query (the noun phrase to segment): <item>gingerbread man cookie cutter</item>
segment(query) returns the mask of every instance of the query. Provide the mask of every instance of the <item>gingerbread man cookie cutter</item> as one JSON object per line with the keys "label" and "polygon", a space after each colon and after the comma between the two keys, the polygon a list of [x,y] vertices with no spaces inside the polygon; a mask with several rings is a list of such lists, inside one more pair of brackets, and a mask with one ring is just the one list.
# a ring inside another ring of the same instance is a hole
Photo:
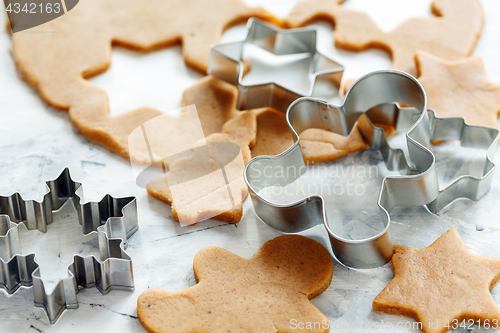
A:
{"label": "gingerbread man cookie cutter", "polygon": [[[114,289],[134,290],[133,274],[131,258],[125,253],[128,238],[138,230],[136,197],[117,198],[107,195],[99,202],[82,203],[81,183],[72,180],[67,167],[57,179],[46,182],[47,192],[41,202],[33,200],[24,200],[18,192],[8,196],[0,196],[0,284],[9,294],[13,294],[22,286],[33,286],[34,300],[35,306],[44,308],[52,325],[56,322],[65,309],[73,309],[78,308],[77,292],[78,286],[89,287],[95,286],[101,293],[105,294]],[[39,268],[35,260],[35,254],[22,254],[20,237],[18,229],[20,223],[24,223],[28,230],[37,229],[42,232],[47,232],[47,227],[53,220],[52,212],[61,208],[70,199],[78,214],[78,218],[85,235],[94,232],[98,234],[99,252],[101,257],[74,255],[74,260],[68,267],[68,277],[61,278],[51,293],[46,292]]]}
{"label": "gingerbread man cookie cutter", "polygon": [[[456,199],[465,197],[476,201],[487,193],[491,185],[495,167],[492,160],[499,136],[499,130],[492,128],[466,125],[463,118],[437,118],[433,110],[426,110],[427,101],[425,91],[419,82],[409,74],[395,70],[371,72],[355,82],[345,96],[344,103],[340,106],[331,105],[324,101],[312,98],[300,98],[290,105],[286,114],[287,122],[294,135],[295,143],[283,153],[275,156],[260,156],[253,159],[245,166],[244,177],[250,192],[256,214],[267,224],[284,232],[298,232],[323,223],[329,235],[334,255],[340,263],[353,268],[373,268],[381,266],[388,262],[395,250],[390,237],[390,211],[397,206],[428,206],[430,211],[437,212]],[[323,197],[319,195],[313,195],[289,204],[279,204],[266,199],[258,192],[269,186],[286,186],[301,177],[307,169],[303,157],[298,133],[310,128],[318,128],[344,135],[349,133],[356,121],[363,136],[370,144],[372,149],[379,150],[388,169],[401,172],[402,176],[388,176],[384,178],[378,200],[378,205],[384,228],[374,236],[365,239],[353,240],[340,237],[331,230],[326,214]],[[459,177],[444,189],[440,191],[434,155],[427,147],[431,140],[446,140],[459,139],[463,146],[488,150],[484,174],[480,178],[469,175]],[[406,131],[408,160],[403,150],[392,148],[388,142],[383,129],[374,125],[368,115],[375,106],[389,125],[393,125],[400,132]],[[412,108],[400,108],[397,103],[412,104]],[[296,172],[281,172],[293,168]],[[273,177],[279,173],[281,177]]]}
{"label": "gingerbread man cookie cutter", "polygon": [[[319,52],[316,46],[316,30],[309,28],[300,28],[283,30],[252,17],[247,23],[247,35],[245,40],[236,42],[213,44],[207,73],[234,85],[239,89],[237,108],[241,110],[252,109],[263,107],[271,107],[282,112],[286,112],[288,106],[299,97],[308,96],[313,96],[318,87],[326,88],[338,90],[343,75],[344,67],[335,61]],[[303,54],[309,54],[310,60],[309,74],[310,84],[308,92],[304,95],[272,82],[253,85],[243,85],[243,78],[245,70],[242,60],[244,50],[246,44],[252,44],[277,56]]]}

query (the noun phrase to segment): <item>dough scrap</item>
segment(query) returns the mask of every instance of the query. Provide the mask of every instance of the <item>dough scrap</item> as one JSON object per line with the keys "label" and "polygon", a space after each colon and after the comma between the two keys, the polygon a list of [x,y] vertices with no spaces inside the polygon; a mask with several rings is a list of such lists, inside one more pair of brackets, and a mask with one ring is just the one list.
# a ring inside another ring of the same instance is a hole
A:
{"label": "dough scrap", "polygon": [[[148,195],[172,205],[172,217],[183,225],[191,225],[210,218],[232,223],[240,222],[243,212],[242,202],[248,194],[248,189],[243,178],[243,170],[246,164],[251,159],[250,147],[255,140],[256,128],[256,120],[253,111],[240,112],[240,114],[223,125],[222,133],[214,133],[197,143],[193,144],[193,152],[190,156],[173,161],[168,166],[169,170],[162,176],[155,179],[147,184]],[[231,143],[238,146],[235,153],[233,148],[219,143]]]}
{"label": "dough scrap", "polygon": [[435,17],[427,18],[411,18],[404,22],[393,30],[387,33],[380,30],[370,17],[364,13],[346,9],[339,5],[345,0],[306,0],[297,4],[285,21],[285,25],[289,27],[297,27],[305,25],[319,19],[325,19],[335,23],[335,30],[334,34],[336,47],[353,51],[362,51],[373,47],[380,48],[388,52],[392,58],[392,68],[401,70],[416,76],[417,72],[414,57],[417,51],[422,50],[448,60],[457,60],[469,56],[474,49],[482,31],[484,20],[484,16],[479,0],[434,0],[431,6],[431,10]]}
{"label": "dough scrap", "polygon": [[[302,152],[306,163],[315,163],[328,161],[345,156],[351,153],[369,148],[369,146],[363,138],[356,124],[348,136],[344,136],[321,129],[307,129],[299,134],[301,141]],[[252,151],[252,157],[263,155],[276,155],[281,153],[292,146],[293,142],[293,135],[287,124],[285,116],[280,112],[273,110],[266,110],[257,112],[257,136]]]}
{"label": "dough scrap", "polygon": [[418,52],[416,58],[420,75],[418,79],[422,84],[427,94],[429,108],[434,109],[439,117],[464,117],[467,123],[471,125],[498,127],[497,119],[500,112],[500,85],[489,82],[481,58],[468,58],[452,62],[446,61],[430,54],[423,52]]}
{"label": "dough scrap", "polygon": [[86,0],[80,2],[70,11],[56,19],[23,32],[12,34],[12,44],[13,55],[21,76],[39,92],[42,98],[52,105],[69,111],[71,120],[87,139],[129,159],[127,144],[129,134],[137,127],[163,113],[155,109],[144,107],[116,116],[110,116],[107,95],[103,90],[89,83],[86,79],[106,71],[110,65],[112,45],[122,46],[142,52],[148,52],[175,44],[181,43],[184,60],[189,66],[205,74],[208,64],[211,44],[218,42],[224,30],[232,25],[243,22],[252,16],[277,23],[281,23],[261,8],[249,8],[240,0],[152,0],[145,3],[135,0]]}

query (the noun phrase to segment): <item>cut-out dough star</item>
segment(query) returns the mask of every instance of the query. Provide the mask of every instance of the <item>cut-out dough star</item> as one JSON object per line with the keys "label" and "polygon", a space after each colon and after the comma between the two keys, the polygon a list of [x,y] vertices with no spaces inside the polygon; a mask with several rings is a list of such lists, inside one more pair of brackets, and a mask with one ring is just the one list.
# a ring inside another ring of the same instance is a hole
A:
{"label": "cut-out dough star", "polygon": [[464,117],[468,124],[494,127],[498,127],[497,120],[500,109],[500,85],[489,82],[481,58],[468,58],[454,62],[449,62],[425,52],[418,52],[416,58],[418,69],[420,73],[419,80],[424,87],[428,98],[428,107],[435,110],[439,117],[450,117],[457,116]]}
{"label": "cut-out dough star", "polygon": [[[394,254],[391,260],[394,278],[388,285],[373,301],[373,308],[379,312],[406,316],[411,317],[422,323],[422,330],[427,333],[438,333],[447,331],[446,323],[453,326],[453,319],[460,321],[469,319],[478,320],[482,323],[486,320],[500,320],[500,309],[493,298],[489,291],[500,280],[500,259],[484,257],[472,254],[455,229],[450,229],[431,245],[425,248],[417,249],[396,245]],[[438,322],[437,327],[430,324]]]}

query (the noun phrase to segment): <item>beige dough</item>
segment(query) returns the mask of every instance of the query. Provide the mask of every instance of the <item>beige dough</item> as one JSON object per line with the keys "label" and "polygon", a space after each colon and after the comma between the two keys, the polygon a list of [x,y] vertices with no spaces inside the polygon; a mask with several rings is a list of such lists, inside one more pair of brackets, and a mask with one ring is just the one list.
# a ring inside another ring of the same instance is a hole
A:
{"label": "beige dough", "polygon": [[197,253],[193,262],[194,274],[199,284],[185,290],[174,292],[158,289],[151,289],[142,293],[137,302],[137,310],[139,321],[149,333],[210,332],[257,332],[264,333],[289,332],[329,332],[327,328],[317,326],[316,329],[291,329],[291,322],[294,318],[297,323],[317,322],[328,323],[327,318],[309,301],[327,289],[331,282],[333,271],[332,258],[326,249],[317,241],[298,235],[283,235],[267,242],[248,260],[242,258],[219,247],[207,247]]}
{"label": "beige dough", "polygon": [[[128,158],[128,136],[137,127],[162,114],[157,110],[145,107],[116,116],[110,116],[109,112],[108,97],[104,91],[84,80],[103,72],[110,66],[110,59],[113,45],[118,45],[144,52],[148,52],[175,44],[182,44],[183,56],[187,65],[205,74],[208,64],[211,44],[218,42],[224,30],[232,25],[243,22],[253,16],[278,23],[271,15],[259,8],[249,8],[240,0],[151,0],[147,2],[132,0],[84,0],[66,14],[54,20],[22,32],[12,35],[14,59],[23,78],[34,87],[47,102],[59,108],[69,110],[70,118],[82,133],[91,141],[99,144],[116,153]],[[226,101],[216,101],[223,105]]]}
{"label": "beige dough", "polygon": [[419,52],[416,58],[420,75],[418,79],[424,87],[428,98],[428,107],[435,110],[439,117],[465,117],[467,124],[494,127],[498,127],[497,119],[500,112],[500,85],[489,82],[481,58],[468,58],[453,62],[449,62],[424,52]]}
{"label": "beige dough", "polygon": [[[449,330],[444,326],[449,320],[449,326],[453,325],[452,319],[456,319],[460,322],[467,319],[481,320],[482,324],[487,318],[491,326],[493,320],[500,321],[500,309],[489,292],[500,278],[500,259],[479,256],[471,253],[455,229],[450,229],[432,244],[425,248],[417,249],[396,245],[394,254],[391,261],[394,278],[389,284],[373,301],[373,308],[379,312],[400,315],[410,317],[422,323],[422,330],[427,333],[441,333]],[[436,326],[428,325],[437,322]]]}
{"label": "beige dough", "polygon": [[285,24],[290,27],[296,27],[303,26],[317,19],[327,19],[335,24],[334,39],[337,47],[353,51],[361,51],[374,47],[383,49],[391,55],[393,63],[392,67],[409,73],[416,76],[417,72],[414,57],[417,51],[422,50],[448,60],[457,60],[469,56],[473,51],[481,33],[484,21],[482,9],[479,0],[434,0],[431,7],[432,13],[437,17],[425,18],[410,18],[388,33],[381,31],[367,14],[342,8],[339,4],[343,2],[342,0],[306,0],[297,4],[286,20]]}

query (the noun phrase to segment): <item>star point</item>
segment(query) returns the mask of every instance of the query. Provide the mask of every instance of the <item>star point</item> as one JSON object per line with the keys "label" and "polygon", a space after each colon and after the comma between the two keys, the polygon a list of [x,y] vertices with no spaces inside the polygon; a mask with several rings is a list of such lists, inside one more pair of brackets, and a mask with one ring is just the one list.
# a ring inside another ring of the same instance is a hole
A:
{"label": "star point", "polygon": [[498,281],[500,277],[500,259],[484,257],[471,253],[458,233],[455,229],[450,229],[427,248],[417,249],[396,245],[395,252],[391,262],[395,277],[380,294],[373,300],[373,308],[379,312],[406,316],[411,317],[421,323],[421,329],[427,333],[436,333],[445,332],[452,328],[456,321],[474,320],[477,325],[479,319],[482,324],[486,319],[491,322],[495,320],[500,321],[500,309],[494,300],[489,291]]}
{"label": "star point", "polygon": [[478,58],[467,58],[454,62],[450,62],[425,52],[420,51],[416,56],[417,65],[420,75],[419,80],[425,88],[428,99],[428,107],[435,110],[439,117],[448,117],[457,116],[464,117],[468,124],[493,127],[498,128],[497,118],[500,113],[500,86],[489,81],[482,60]]}

